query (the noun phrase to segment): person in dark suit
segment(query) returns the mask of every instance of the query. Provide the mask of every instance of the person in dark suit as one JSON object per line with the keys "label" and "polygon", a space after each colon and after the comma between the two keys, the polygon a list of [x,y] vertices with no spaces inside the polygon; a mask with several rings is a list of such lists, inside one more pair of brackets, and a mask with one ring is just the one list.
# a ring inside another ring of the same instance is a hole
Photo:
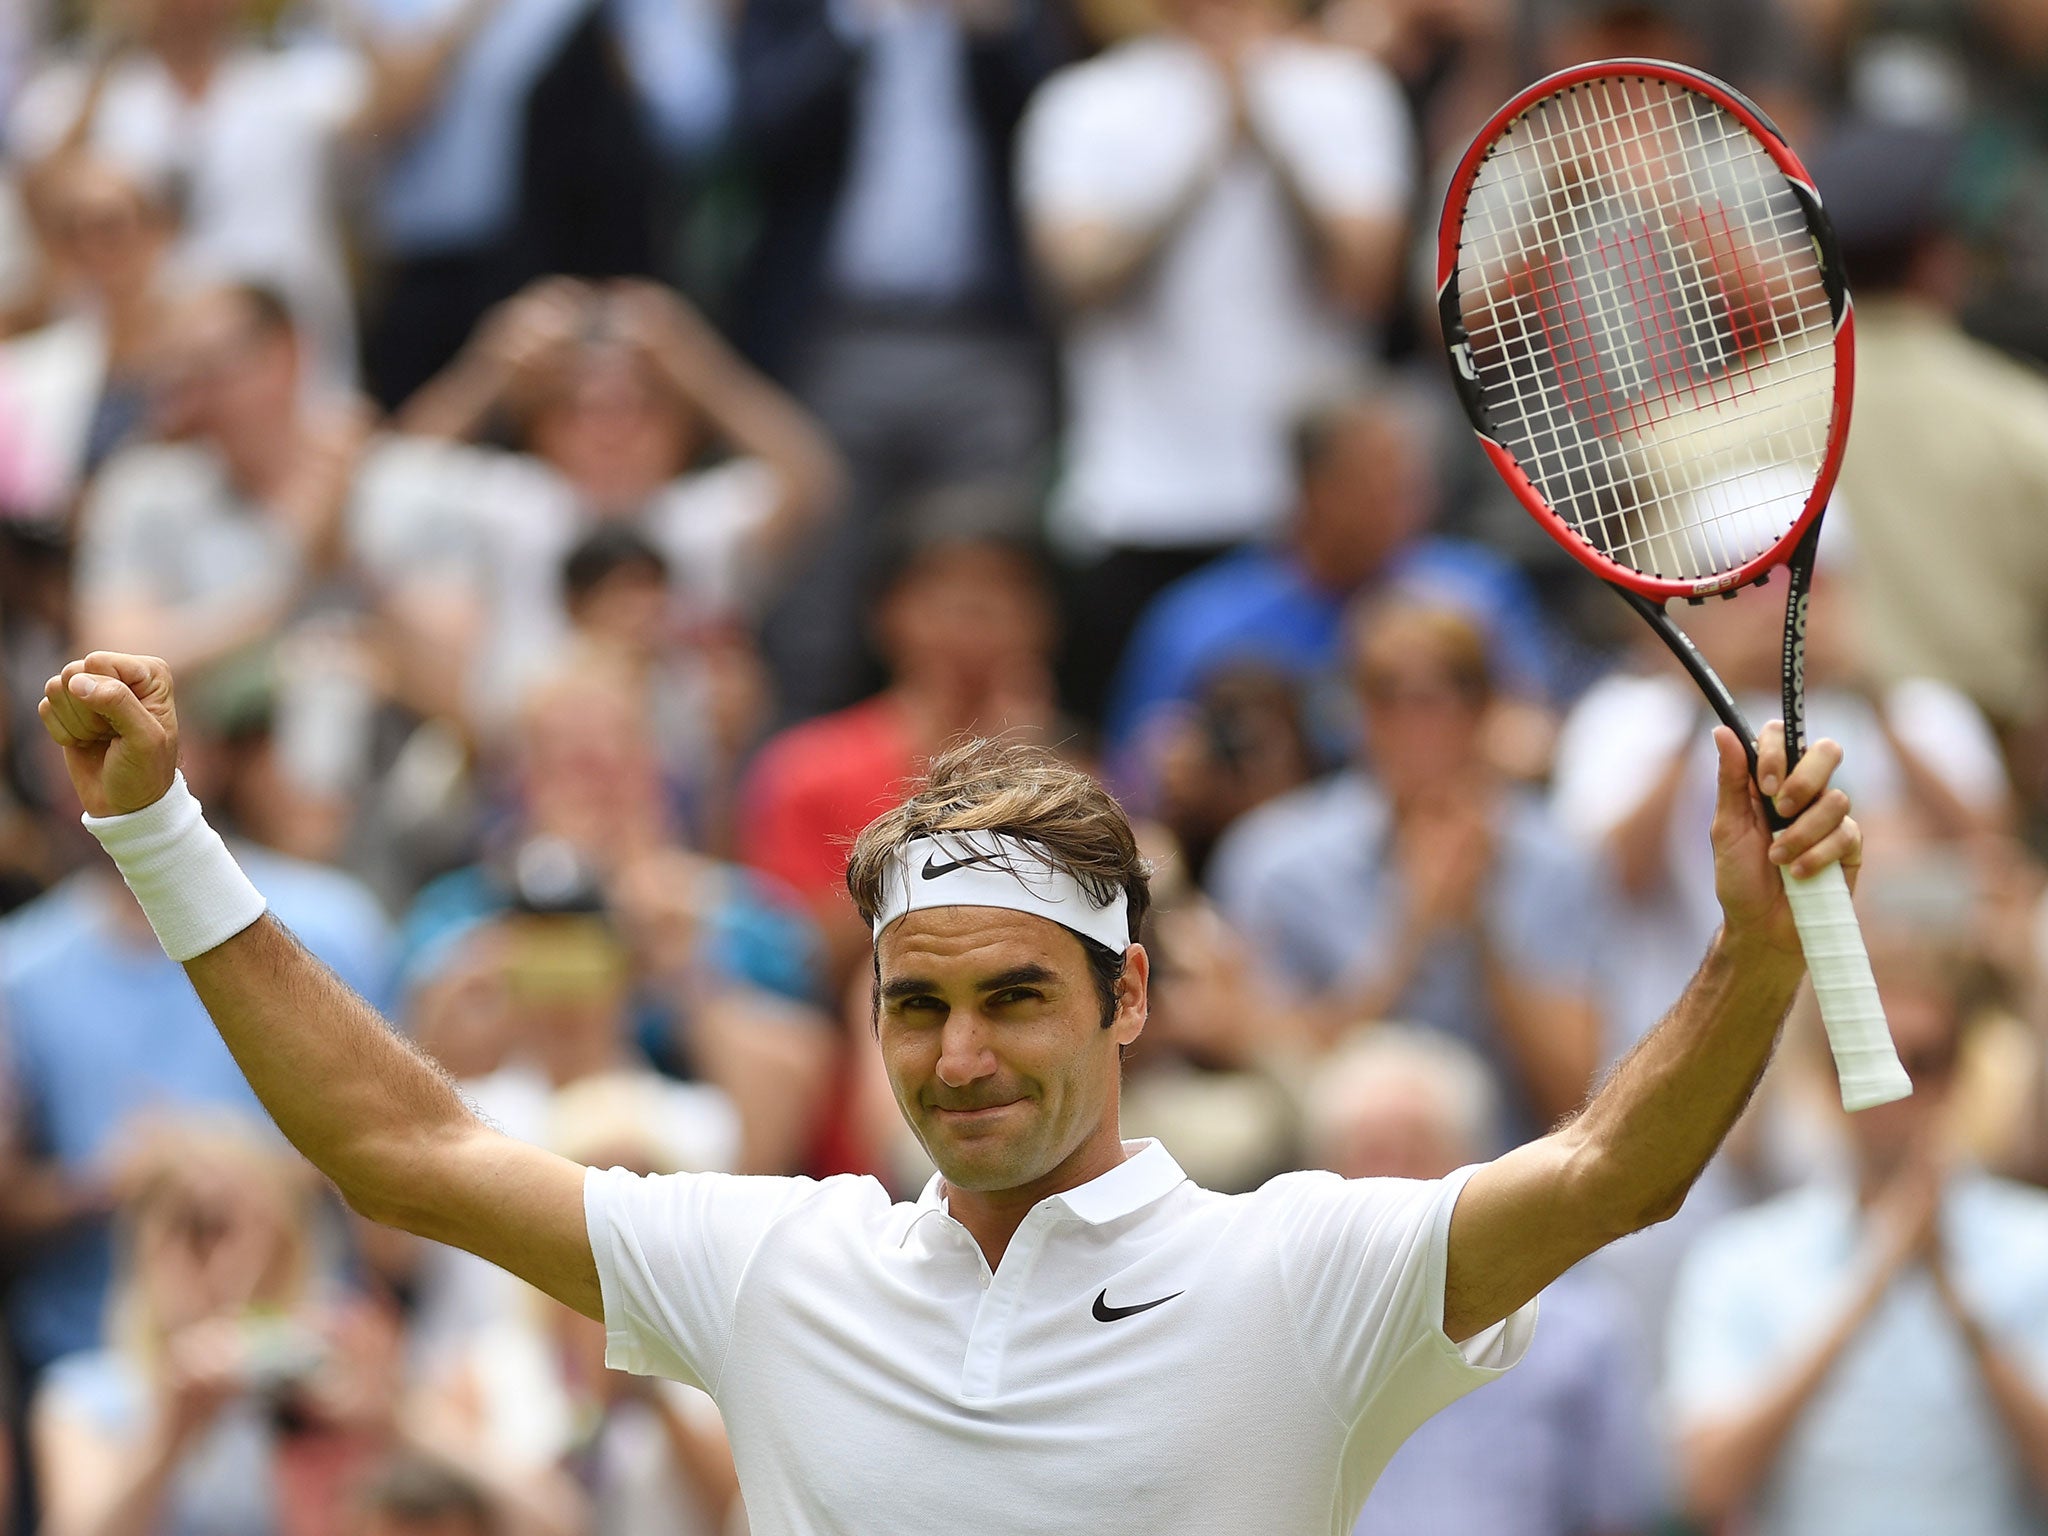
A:
{"label": "person in dark suit", "polygon": [[1028,479],[1049,435],[1049,368],[1026,288],[1011,193],[1011,139],[1032,90],[1070,54],[1068,27],[1054,0],[748,0],[738,26],[735,132],[761,197],[761,232],[738,299],[737,329],[746,348],[818,413],[849,459],[855,480],[852,512],[770,622],[766,644],[791,716],[809,715],[857,697],[866,681],[858,644],[861,597],[892,511],[939,485]]}

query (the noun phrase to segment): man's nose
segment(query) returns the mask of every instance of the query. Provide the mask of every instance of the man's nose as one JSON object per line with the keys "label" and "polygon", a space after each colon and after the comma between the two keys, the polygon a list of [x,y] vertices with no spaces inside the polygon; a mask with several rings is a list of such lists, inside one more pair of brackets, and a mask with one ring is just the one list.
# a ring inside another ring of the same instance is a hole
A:
{"label": "man's nose", "polygon": [[961,1088],[990,1075],[995,1071],[995,1057],[990,1047],[986,1022],[970,1010],[954,1009],[942,1029],[940,1053],[936,1071],[940,1081],[950,1088]]}

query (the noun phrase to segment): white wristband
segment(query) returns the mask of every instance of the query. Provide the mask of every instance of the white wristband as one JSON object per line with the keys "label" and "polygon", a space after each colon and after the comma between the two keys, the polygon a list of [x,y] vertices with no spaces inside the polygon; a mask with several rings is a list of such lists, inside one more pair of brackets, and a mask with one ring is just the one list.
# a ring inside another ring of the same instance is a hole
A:
{"label": "white wristband", "polygon": [[217,832],[209,826],[180,771],[168,792],[153,804],[133,813],[106,817],[82,816],[82,822],[112,857],[168,956],[181,963],[221,944],[256,921],[266,910],[266,901],[245,876]]}

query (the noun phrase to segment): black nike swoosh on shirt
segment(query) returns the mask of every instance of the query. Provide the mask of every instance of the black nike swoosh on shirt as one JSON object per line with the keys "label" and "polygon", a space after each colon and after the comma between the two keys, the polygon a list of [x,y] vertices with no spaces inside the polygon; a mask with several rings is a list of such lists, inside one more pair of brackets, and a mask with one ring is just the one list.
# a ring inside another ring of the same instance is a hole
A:
{"label": "black nike swoosh on shirt", "polygon": [[930,855],[919,873],[924,880],[933,880],[962,867],[993,862],[1000,855],[992,854],[982,854],[945,863],[936,862],[936,855]]}
{"label": "black nike swoosh on shirt", "polygon": [[1106,1301],[1106,1288],[1093,1300],[1092,1315],[1099,1322],[1112,1322],[1145,1312],[1162,1305],[1184,1293],[1178,1292],[1145,1303],[1120,1307],[1108,1305]]}

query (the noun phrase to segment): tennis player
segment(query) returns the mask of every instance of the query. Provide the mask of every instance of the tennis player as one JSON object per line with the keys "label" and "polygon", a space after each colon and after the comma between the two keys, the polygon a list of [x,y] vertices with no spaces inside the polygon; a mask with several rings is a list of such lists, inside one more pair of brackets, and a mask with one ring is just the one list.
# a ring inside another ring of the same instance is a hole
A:
{"label": "tennis player", "polygon": [[1672,1213],[1752,1092],[1801,977],[1802,957],[1774,863],[1855,865],[1861,838],[1830,778],[1841,754],[1821,741],[1788,777],[1775,727],[1760,746],[1762,782],[1797,819],[1772,841],[1734,736],[1723,730],[1713,845],[1725,924],[1684,996],[1577,1117],[1538,1141],[1434,1183],[1290,1174],[1249,1195],[1225,1197],[1193,1186],[1162,1146],[1119,1139],[1119,1055],[1146,1023],[1148,960],[1137,934],[1148,885],[1128,822],[1092,781],[1039,752],[978,742],[938,759],[928,785],[863,831],[851,855],[848,886],[875,934],[878,1040],[901,1110],[940,1170],[917,1202],[894,1205],[877,1182],[588,1171],[482,1125],[447,1080],[274,922],[181,781],[170,672],[156,659],[95,652],[51,680],[41,710],[100,838],[279,1127],[362,1214],[488,1258],[606,1325],[611,1365],[701,1385],[726,1414],[752,1528],[763,1536],[943,1536],[1112,1530],[1124,1536],[1308,1536],[1347,1531],[1386,1458],[1425,1417],[1518,1360],[1533,1333],[1537,1292],[1602,1244]]}

